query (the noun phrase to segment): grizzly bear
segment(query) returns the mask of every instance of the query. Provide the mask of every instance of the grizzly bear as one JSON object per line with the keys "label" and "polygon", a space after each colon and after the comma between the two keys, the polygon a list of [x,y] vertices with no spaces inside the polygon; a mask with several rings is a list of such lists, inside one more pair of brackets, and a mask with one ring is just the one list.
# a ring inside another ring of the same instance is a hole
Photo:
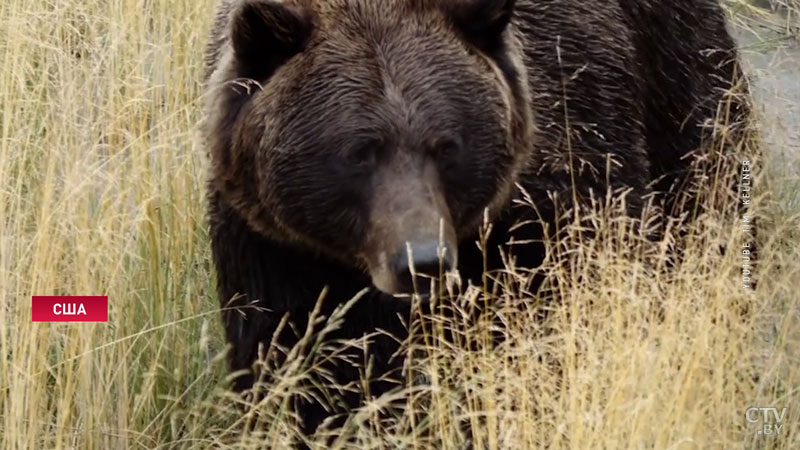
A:
{"label": "grizzly bear", "polygon": [[[615,0],[599,2],[580,0],[224,0],[218,10],[207,54],[207,94],[205,133],[211,161],[209,213],[213,256],[232,370],[239,372],[234,389],[245,390],[254,384],[259,347],[274,344],[290,347],[302,336],[323,289],[321,313],[326,315],[364,289],[369,291],[347,312],[343,325],[328,339],[370,338],[371,396],[379,395],[397,385],[391,376],[404,362],[394,354],[405,335],[413,303],[404,294],[417,291],[423,300],[442,272],[456,271],[463,282],[478,282],[484,272],[501,269],[506,255],[512,255],[517,267],[537,267],[544,257],[543,235],[560,214],[594,197],[620,192],[629,215],[638,216],[650,197],[672,214],[681,190],[695,178],[690,156],[700,148],[721,108],[729,112],[729,122],[736,123],[746,113],[745,103],[725,93],[741,88],[736,51],[717,0]],[[325,406],[320,395],[296,402],[305,430],[313,431],[325,418],[357,406],[365,394],[350,389]],[[329,368],[337,383],[357,383],[365,370],[362,358]],[[482,222],[493,223],[483,251],[476,244]],[[523,195],[537,207],[519,207]]]}

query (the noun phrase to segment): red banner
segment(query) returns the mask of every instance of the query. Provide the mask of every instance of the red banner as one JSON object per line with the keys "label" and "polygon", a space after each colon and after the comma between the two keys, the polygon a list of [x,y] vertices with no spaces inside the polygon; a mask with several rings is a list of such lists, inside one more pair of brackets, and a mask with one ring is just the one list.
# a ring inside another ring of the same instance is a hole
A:
{"label": "red banner", "polygon": [[108,296],[32,296],[32,318],[33,322],[108,322]]}

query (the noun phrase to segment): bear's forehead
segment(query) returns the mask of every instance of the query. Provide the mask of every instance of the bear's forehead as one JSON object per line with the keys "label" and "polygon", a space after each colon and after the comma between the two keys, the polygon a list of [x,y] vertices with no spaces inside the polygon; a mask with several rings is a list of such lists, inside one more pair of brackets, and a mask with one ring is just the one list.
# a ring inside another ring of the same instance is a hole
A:
{"label": "bear's forehead", "polygon": [[360,42],[356,44],[343,45],[338,41],[326,41],[311,49],[303,71],[305,76],[291,80],[294,87],[289,93],[288,102],[298,109],[299,114],[311,114],[322,122],[336,125],[332,127],[326,125],[330,132],[348,128],[348,124],[376,126],[403,134],[435,127],[446,128],[458,127],[460,112],[474,107],[474,95],[467,95],[465,83],[470,85],[470,91],[487,100],[493,99],[486,77],[469,64],[470,55],[456,55],[457,50],[448,49],[420,51],[412,46],[396,45],[392,42]]}
{"label": "bear's forehead", "polygon": [[440,11],[434,7],[434,1],[429,0],[313,0],[316,26],[322,34],[330,36],[338,34],[343,34],[353,38],[370,38],[377,39],[390,37],[394,35],[404,35],[409,38],[415,35],[419,37],[430,32],[437,34],[447,31],[446,21]]}
{"label": "bear's forehead", "polygon": [[324,15],[346,15],[390,19],[397,18],[401,18],[411,12],[428,12],[434,8],[440,0],[306,0],[306,6],[311,8],[319,14]]}
{"label": "bear's forehead", "polygon": [[[311,64],[328,71],[334,70],[346,76],[357,73],[359,80],[381,81],[383,85],[396,84],[399,89],[406,90],[410,88],[408,81],[441,76],[448,78],[454,73],[476,70],[475,59],[438,9],[432,8],[430,0],[381,0],[315,0],[321,9],[308,50],[313,58]],[[362,73],[370,71],[369,77],[364,78]]]}
{"label": "bear's forehead", "polygon": [[[421,135],[432,129],[451,129],[460,127],[462,112],[474,109],[476,95],[491,103],[496,100],[490,88],[491,82],[481,60],[467,50],[465,45],[454,34],[438,11],[434,13],[410,0],[325,0],[319,2],[320,8],[316,32],[303,55],[294,62],[294,69],[284,72],[288,89],[282,90],[282,107],[294,110],[292,123],[303,128],[320,128],[313,132],[333,139],[355,127],[377,128],[404,136]],[[469,84],[472,95],[466,95],[465,84]]]}
{"label": "bear's forehead", "polygon": [[403,65],[381,64],[373,60],[366,60],[356,64],[342,63],[337,67],[318,66],[316,70],[307,73],[310,78],[298,82],[295,89],[286,92],[284,107],[295,110],[286,124],[300,127],[326,141],[336,142],[343,136],[359,134],[363,131],[378,132],[384,136],[403,136],[404,140],[427,135],[436,130],[457,129],[462,127],[461,114],[471,106],[456,78],[447,74],[435,74],[433,70],[426,71],[416,64],[414,72],[402,71]]}
{"label": "bear's forehead", "polygon": [[303,72],[312,78],[332,80],[327,86],[335,85],[342,93],[354,90],[373,94],[376,87],[388,95],[436,97],[436,89],[456,89],[469,73],[478,74],[481,63],[467,49],[437,10],[433,11],[424,1],[414,0],[314,0],[319,8],[314,33],[302,58]]}

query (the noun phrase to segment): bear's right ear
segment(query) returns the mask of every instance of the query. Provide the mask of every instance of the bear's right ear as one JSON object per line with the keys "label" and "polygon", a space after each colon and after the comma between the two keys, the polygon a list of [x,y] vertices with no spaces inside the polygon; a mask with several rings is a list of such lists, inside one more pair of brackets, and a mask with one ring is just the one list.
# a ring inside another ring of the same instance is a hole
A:
{"label": "bear's right ear", "polygon": [[303,49],[313,27],[311,14],[305,9],[297,5],[271,0],[246,0],[241,3],[233,14],[231,26],[231,40],[240,76],[260,80],[268,78],[278,67]]}

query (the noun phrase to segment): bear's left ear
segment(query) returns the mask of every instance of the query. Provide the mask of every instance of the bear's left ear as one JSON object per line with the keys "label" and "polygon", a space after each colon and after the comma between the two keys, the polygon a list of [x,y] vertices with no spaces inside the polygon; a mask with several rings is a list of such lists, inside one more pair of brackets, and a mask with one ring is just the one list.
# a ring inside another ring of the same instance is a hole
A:
{"label": "bear's left ear", "polygon": [[233,13],[231,25],[231,40],[240,76],[260,80],[268,78],[277,68],[303,49],[313,29],[311,13],[297,4],[273,0],[244,0]]}
{"label": "bear's left ear", "polygon": [[461,0],[456,2],[448,2],[449,13],[455,24],[466,40],[482,50],[490,52],[496,49],[502,42],[502,36],[511,21],[516,0]]}

